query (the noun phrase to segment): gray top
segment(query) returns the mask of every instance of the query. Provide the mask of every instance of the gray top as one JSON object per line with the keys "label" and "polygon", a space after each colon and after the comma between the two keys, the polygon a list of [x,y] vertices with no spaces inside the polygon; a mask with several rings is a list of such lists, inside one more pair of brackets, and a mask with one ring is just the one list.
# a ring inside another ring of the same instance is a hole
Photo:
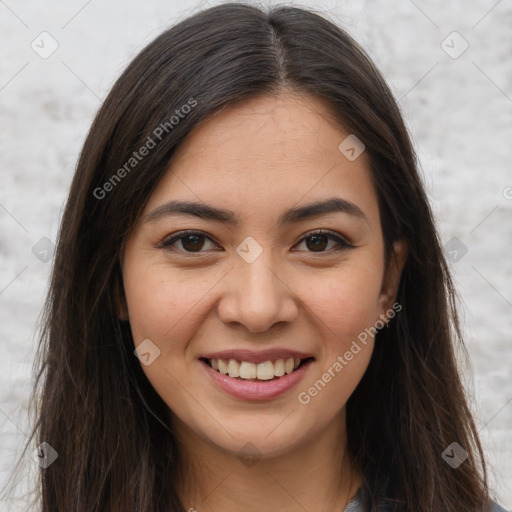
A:
{"label": "gray top", "polygon": [[[358,491],[356,495],[349,503],[343,512],[364,512],[363,504],[366,496],[366,492],[363,486],[361,486]],[[510,512],[493,502],[492,503],[492,507],[490,512]]]}

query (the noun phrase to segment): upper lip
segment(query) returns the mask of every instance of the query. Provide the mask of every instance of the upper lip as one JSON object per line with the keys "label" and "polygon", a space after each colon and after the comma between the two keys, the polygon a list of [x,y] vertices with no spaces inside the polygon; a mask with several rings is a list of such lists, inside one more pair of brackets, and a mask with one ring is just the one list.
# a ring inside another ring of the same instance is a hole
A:
{"label": "upper lip", "polygon": [[272,348],[274,349],[269,349],[254,351],[255,350],[243,349],[235,350],[235,349],[213,352],[200,356],[200,358],[209,359],[222,359],[227,360],[232,359],[240,361],[244,361],[256,364],[271,360],[295,358],[304,359],[312,357],[312,354],[281,348]]}

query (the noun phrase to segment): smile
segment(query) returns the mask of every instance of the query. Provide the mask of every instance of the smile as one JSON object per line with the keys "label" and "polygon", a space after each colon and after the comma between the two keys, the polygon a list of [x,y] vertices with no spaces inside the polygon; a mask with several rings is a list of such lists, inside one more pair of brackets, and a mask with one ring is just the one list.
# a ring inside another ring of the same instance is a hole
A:
{"label": "smile", "polygon": [[[284,354],[277,354],[264,358],[263,354],[253,355],[247,355],[243,357],[239,354],[240,360],[233,357],[201,357],[199,361],[216,388],[220,391],[238,399],[247,400],[268,400],[282,396],[299,383],[315,360],[315,358],[304,354],[305,357],[278,357]],[[245,359],[254,359],[249,362]]]}
{"label": "smile", "polygon": [[296,370],[306,361],[312,358],[299,359],[301,358],[293,358],[270,360],[258,363],[254,363],[246,361],[241,361],[234,359],[205,359],[205,362],[214,370],[223,375],[228,375],[232,378],[236,378],[240,380],[251,380],[266,381],[276,379],[292,373]]}

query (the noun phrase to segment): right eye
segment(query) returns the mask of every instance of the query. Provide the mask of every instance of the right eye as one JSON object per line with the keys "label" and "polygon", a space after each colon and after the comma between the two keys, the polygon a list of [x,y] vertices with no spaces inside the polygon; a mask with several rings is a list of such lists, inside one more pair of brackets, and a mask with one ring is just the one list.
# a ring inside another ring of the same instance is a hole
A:
{"label": "right eye", "polygon": [[[199,231],[192,231],[188,230],[176,233],[163,240],[160,246],[165,249],[176,250],[188,253],[196,253],[205,252],[201,250],[204,246],[206,240],[210,241],[213,244],[212,240],[203,233]],[[177,243],[181,243],[181,248],[174,247]]]}

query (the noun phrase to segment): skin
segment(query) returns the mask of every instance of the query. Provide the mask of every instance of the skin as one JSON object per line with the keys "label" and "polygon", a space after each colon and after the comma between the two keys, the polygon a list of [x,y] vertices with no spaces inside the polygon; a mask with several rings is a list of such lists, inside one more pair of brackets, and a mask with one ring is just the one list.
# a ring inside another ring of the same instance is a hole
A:
{"label": "skin", "polygon": [[[179,148],[128,240],[122,258],[124,301],[119,307],[119,317],[129,320],[136,345],[149,338],[162,352],[150,365],[142,367],[148,379],[169,408],[169,420],[180,443],[184,462],[178,492],[186,509],[221,511],[259,511],[263,510],[332,512],[343,510],[362,482],[359,470],[344,455],[346,448],[345,405],[368,366],[375,341],[370,337],[359,353],[305,406],[298,401],[298,394],[309,389],[350,347],[359,334],[376,323],[393,306],[406,251],[402,243],[395,244],[395,252],[386,269],[377,195],[370,176],[366,151],[354,161],[348,160],[337,148],[349,133],[331,120],[328,104],[316,97],[296,95],[285,90],[276,97],[257,97],[226,109],[196,128]],[[280,397],[257,403],[233,397],[218,389],[198,358],[210,350],[271,348],[280,347],[311,353],[315,359],[300,383]],[[171,199],[199,202],[232,211],[240,218],[237,227],[189,215],[169,215],[147,222],[147,215]],[[281,226],[276,221],[286,209],[336,197],[355,203],[365,217],[336,211]],[[250,235],[264,250],[256,260],[249,264],[235,250]],[[176,240],[171,247],[160,246],[170,235],[188,229],[201,231],[206,238]],[[256,447],[260,459],[248,466],[236,455],[248,441]],[[323,228],[354,246],[347,248],[328,235],[315,244],[308,234]]]}

